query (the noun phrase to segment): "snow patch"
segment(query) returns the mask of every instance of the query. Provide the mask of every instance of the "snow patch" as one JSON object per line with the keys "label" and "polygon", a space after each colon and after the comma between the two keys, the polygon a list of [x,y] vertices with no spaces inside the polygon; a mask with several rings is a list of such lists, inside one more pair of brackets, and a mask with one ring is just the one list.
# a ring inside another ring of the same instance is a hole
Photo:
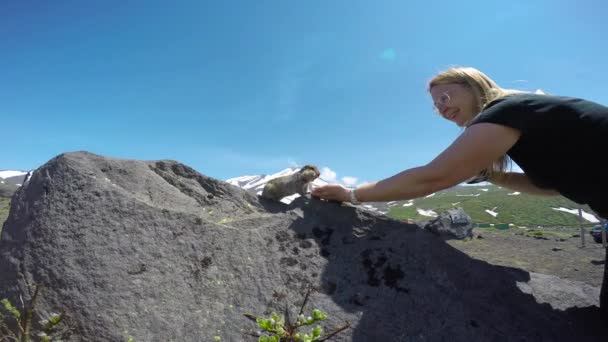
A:
{"label": "snow patch", "polygon": [[432,210],[426,210],[418,208],[417,209],[418,214],[423,215],[421,216],[433,217],[437,217],[438,215],[437,213]]}
{"label": "snow patch", "polygon": [[0,171],[0,178],[4,178],[4,179],[17,176],[21,176],[27,174],[27,172],[22,171],[4,170],[5,171]]}
{"label": "snow patch", "polygon": [[485,210],[485,212],[493,216],[494,217],[495,217],[499,214],[495,211],[497,208],[498,207],[494,207],[494,208],[490,210],[488,209]]}
{"label": "snow patch", "polygon": [[[600,221],[592,214],[588,213],[583,210],[581,210],[582,216],[584,219],[592,223],[597,223]],[[578,215],[578,209],[570,209],[561,207],[559,208],[552,208],[552,209],[557,211],[561,211],[573,214]]]}

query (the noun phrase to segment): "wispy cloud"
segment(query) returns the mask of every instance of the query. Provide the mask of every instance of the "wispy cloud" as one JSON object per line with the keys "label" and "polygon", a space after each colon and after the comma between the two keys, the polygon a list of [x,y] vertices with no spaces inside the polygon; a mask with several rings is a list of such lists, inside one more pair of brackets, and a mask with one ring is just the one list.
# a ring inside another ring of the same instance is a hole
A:
{"label": "wispy cloud", "polygon": [[396,58],[396,52],[394,48],[388,48],[384,50],[383,50],[381,54],[380,53],[380,58],[383,60],[391,62],[395,60]]}
{"label": "wispy cloud", "polygon": [[[322,168],[321,169],[321,173],[320,178],[325,181],[332,183],[339,183],[338,181],[338,177],[337,173],[328,167],[324,167]],[[349,176],[345,176],[340,178],[340,182],[344,185],[348,187],[351,187],[357,185],[359,179],[355,177]]]}
{"label": "wispy cloud", "polygon": [[327,167],[323,167],[321,171],[321,173],[320,178],[328,182],[335,182],[336,180],[337,174],[329,168]]}
{"label": "wispy cloud", "polygon": [[354,177],[346,176],[345,177],[341,177],[343,178],[341,179],[344,185],[349,186],[349,187],[353,186],[357,184],[358,178]]}

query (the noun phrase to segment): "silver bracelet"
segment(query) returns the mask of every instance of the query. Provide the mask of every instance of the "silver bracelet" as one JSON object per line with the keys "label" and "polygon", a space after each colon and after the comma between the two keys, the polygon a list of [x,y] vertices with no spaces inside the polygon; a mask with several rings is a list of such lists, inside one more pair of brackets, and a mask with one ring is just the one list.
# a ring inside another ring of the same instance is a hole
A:
{"label": "silver bracelet", "polygon": [[357,188],[351,188],[349,192],[350,200],[351,203],[355,205],[357,205],[361,203],[357,198],[355,193],[356,189]]}

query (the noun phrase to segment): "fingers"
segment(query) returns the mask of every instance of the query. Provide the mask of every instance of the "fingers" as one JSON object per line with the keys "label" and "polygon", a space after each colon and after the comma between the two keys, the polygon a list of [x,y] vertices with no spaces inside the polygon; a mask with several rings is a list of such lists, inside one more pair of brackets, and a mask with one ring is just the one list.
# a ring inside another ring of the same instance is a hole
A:
{"label": "fingers", "polygon": [[329,199],[331,196],[331,188],[330,188],[327,186],[321,186],[323,187],[319,187],[312,190],[311,195],[322,198],[327,199]]}
{"label": "fingers", "polygon": [[328,200],[332,200],[339,201],[341,200],[341,194],[342,188],[338,186],[332,185],[327,185],[314,189],[311,193],[311,195],[317,197]]}
{"label": "fingers", "polygon": [[326,195],[327,197],[327,190],[319,188],[315,189],[314,189],[311,194],[318,197],[325,198]]}

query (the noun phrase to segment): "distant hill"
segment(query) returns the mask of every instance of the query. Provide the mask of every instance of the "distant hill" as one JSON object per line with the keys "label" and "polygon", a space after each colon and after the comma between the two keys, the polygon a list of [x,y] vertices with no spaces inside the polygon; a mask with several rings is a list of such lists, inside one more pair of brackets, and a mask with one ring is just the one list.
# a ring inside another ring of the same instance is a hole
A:
{"label": "distant hill", "polygon": [[10,199],[8,198],[4,198],[0,197],[0,233],[2,230],[2,226],[8,215],[10,207]]}
{"label": "distant hill", "polygon": [[19,186],[13,184],[7,183],[0,183],[0,198],[10,198],[19,187]]}
{"label": "distant hill", "polygon": [[580,205],[561,196],[541,196],[522,194],[490,184],[482,186],[457,186],[434,194],[430,196],[409,201],[390,202],[388,216],[401,219],[423,220],[436,213],[454,207],[462,207],[475,223],[493,224],[506,223],[527,227],[547,226],[578,227],[578,208],[583,209],[583,226],[593,225],[597,220],[588,206]]}
{"label": "distant hill", "polygon": [[[402,220],[409,220],[417,222],[427,220],[444,210],[455,207],[462,207],[475,223],[484,224],[499,224],[504,223],[524,227],[548,226],[579,227],[578,207],[583,210],[583,226],[588,227],[593,225],[598,221],[588,206],[580,205],[561,196],[541,196],[522,194],[487,183],[480,183],[476,185],[461,185],[441,191],[427,197],[406,201],[379,202],[363,203],[363,207],[368,210],[384,214],[390,217]],[[271,175],[257,175],[245,176],[228,179],[227,182],[255,193],[260,194],[264,186],[270,179],[296,172],[298,168],[289,168]],[[289,203],[299,195],[284,198],[282,202]],[[319,186],[327,183],[317,178],[314,185]]]}
{"label": "distant hill", "polygon": [[25,178],[28,172],[26,171],[1,170],[0,171],[0,184],[4,184],[8,183],[10,184],[19,185],[23,184]]}
{"label": "distant hill", "polygon": [[0,170],[0,197],[6,198],[10,198],[17,189],[24,181],[28,171]]}

